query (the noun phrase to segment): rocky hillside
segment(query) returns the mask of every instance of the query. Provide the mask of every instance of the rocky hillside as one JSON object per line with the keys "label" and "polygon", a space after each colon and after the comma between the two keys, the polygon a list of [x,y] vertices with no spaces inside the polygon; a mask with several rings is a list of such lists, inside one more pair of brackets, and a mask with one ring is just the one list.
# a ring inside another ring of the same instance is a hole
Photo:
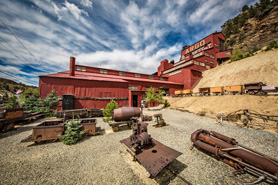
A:
{"label": "rocky hillside", "polygon": [[[233,62],[229,63],[227,62],[213,69],[205,71],[202,78],[198,84],[193,90],[193,92],[198,92],[198,88],[203,87],[209,87],[233,85],[237,85],[247,83],[258,82],[262,81],[268,85],[278,86],[277,75],[278,77],[278,49],[273,49],[275,50],[264,52],[260,52],[254,56]],[[278,98],[277,94],[273,94],[269,96],[236,95],[232,95],[203,97],[183,97],[175,98],[169,97],[167,98],[170,103],[172,108],[179,108],[196,113],[205,110],[207,114],[217,114],[221,112],[226,114],[241,109],[248,109],[256,111],[263,114],[274,115],[278,115]]]}
{"label": "rocky hillside", "polygon": [[16,93],[17,90],[21,89],[23,91],[28,87],[33,88],[37,88],[37,87],[25,85],[25,84],[15,82],[15,81],[3,78],[0,78],[0,94],[2,94],[6,92],[7,93],[10,95]]}
{"label": "rocky hillside", "polygon": [[222,31],[226,38],[225,44],[227,48],[233,48],[238,47],[244,51],[252,50],[255,46],[261,48],[269,44],[271,41],[278,40],[278,0],[261,0],[253,5],[249,7],[246,4],[242,9],[242,13],[234,18],[227,21],[222,26]]}
{"label": "rocky hillside", "polygon": [[278,49],[273,49],[275,50],[264,52],[259,51],[256,55],[244,59],[229,63],[230,62],[224,63],[215,68],[203,72],[203,77],[197,85],[192,91],[197,92],[200,87],[212,87],[219,86],[236,85],[240,85],[246,83],[259,82],[263,82],[268,85],[274,85],[278,87],[278,83],[277,79],[278,75]]}

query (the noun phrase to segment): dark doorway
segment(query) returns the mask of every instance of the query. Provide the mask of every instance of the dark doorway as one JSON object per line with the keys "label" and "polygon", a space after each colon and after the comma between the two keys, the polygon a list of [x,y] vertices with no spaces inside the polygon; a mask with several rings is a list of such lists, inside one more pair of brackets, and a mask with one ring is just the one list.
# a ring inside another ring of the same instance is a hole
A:
{"label": "dark doorway", "polygon": [[132,95],[133,107],[138,107],[138,95]]}
{"label": "dark doorway", "polygon": [[63,110],[69,110],[73,109],[73,104],[74,96],[70,94],[64,94],[63,97]]}

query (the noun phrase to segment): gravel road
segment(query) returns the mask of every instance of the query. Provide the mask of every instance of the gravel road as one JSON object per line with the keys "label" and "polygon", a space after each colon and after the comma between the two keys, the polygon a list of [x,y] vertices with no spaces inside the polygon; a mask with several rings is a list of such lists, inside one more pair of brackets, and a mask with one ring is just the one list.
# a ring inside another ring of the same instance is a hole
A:
{"label": "gravel road", "polygon": [[[32,127],[42,122],[42,119],[36,122],[16,129],[7,133],[0,135],[0,184],[157,184],[183,184],[183,182],[165,169],[155,178],[151,179],[141,175],[138,168],[131,159],[129,155],[119,141],[131,135],[131,131],[124,127],[119,132],[113,133],[110,127],[105,123],[103,123],[101,118],[98,118],[98,126],[105,130],[105,134],[86,138],[75,145],[69,146],[59,142],[51,142],[35,145],[31,143],[23,143],[20,141],[32,134]],[[169,168],[177,171],[180,175],[193,184],[240,184],[231,175],[234,169],[197,149],[190,150],[191,143],[190,137],[193,132],[201,128],[215,131],[236,139],[239,143],[252,148],[267,155],[277,158],[278,150],[278,135],[263,131],[242,128],[226,123],[222,126],[218,124],[212,119],[204,117],[200,117],[190,113],[164,109],[160,111],[144,111],[145,114],[151,115],[155,113],[162,113],[165,120],[169,126],[158,128],[153,127],[154,122],[150,122],[148,129],[149,134],[156,140],[183,153],[174,162],[169,165]],[[248,175],[245,179],[255,178]],[[268,184],[264,182],[260,184]]]}

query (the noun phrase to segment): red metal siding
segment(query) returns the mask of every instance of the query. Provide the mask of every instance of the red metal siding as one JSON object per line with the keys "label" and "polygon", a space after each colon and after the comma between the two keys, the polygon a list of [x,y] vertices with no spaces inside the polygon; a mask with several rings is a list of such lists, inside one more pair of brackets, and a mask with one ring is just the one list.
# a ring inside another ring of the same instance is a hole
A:
{"label": "red metal siding", "polygon": [[[47,94],[51,93],[52,89],[56,91],[58,96],[62,96],[64,94],[73,94],[75,98],[74,101],[74,107],[75,109],[87,107],[88,108],[94,107],[95,108],[104,108],[110,101],[110,99],[106,100],[102,99],[83,99],[86,98],[106,98],[110,97],[123,98],[127,98],[123,100],[114,100],[121,106],[128,106],[128,83],[120,83],[106,82],[92,81],[84,80],[66,79],[60,78],[40,77],[39,83],[40,85],[39,89],[40,93],[40,97],[43,98],[47,96]],[[61,110],[61,104],[57,107]]]}

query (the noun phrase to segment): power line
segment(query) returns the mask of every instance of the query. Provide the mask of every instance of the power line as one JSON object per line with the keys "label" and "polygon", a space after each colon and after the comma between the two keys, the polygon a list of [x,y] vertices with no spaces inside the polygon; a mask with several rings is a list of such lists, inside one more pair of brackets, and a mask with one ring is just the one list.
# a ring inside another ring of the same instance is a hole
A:
{"label": "power line", "polygon": [[[19,67],[23,67],[21,66],[6,59],[2,57],[0,57],[0,58],[2,61],[10,63]],[[34,74],[38,76],[40,75],[34,72],[31,72]]]}
{"label": "power line", "polygon": [[29,53],[39,64],[40,66],[41,64],[36,58],[27,48],[26,46],[25,48],[25,46],[17,37],[10,29],[2,20],[0,17],[1,24],[2,23],[9,31],[18,41],[19,43],[20,41],[20,43]]}
{"label": "power line", "polygon": [[27,59],[24,57],[14,48],[6,41],[5,40],[4,38],[0,36],[1,39],[8,45],[20,56],[25,60]]}
{"label": "power line", "polygon": [[27,81],[23,80],[23,79],[16,76],[10,74],[2,71],[0,69],[0,73],[2,73],[9,76],[17,79],[22,82],[24,82],[28,84],[31,84],[36,86],[36,85]]}

